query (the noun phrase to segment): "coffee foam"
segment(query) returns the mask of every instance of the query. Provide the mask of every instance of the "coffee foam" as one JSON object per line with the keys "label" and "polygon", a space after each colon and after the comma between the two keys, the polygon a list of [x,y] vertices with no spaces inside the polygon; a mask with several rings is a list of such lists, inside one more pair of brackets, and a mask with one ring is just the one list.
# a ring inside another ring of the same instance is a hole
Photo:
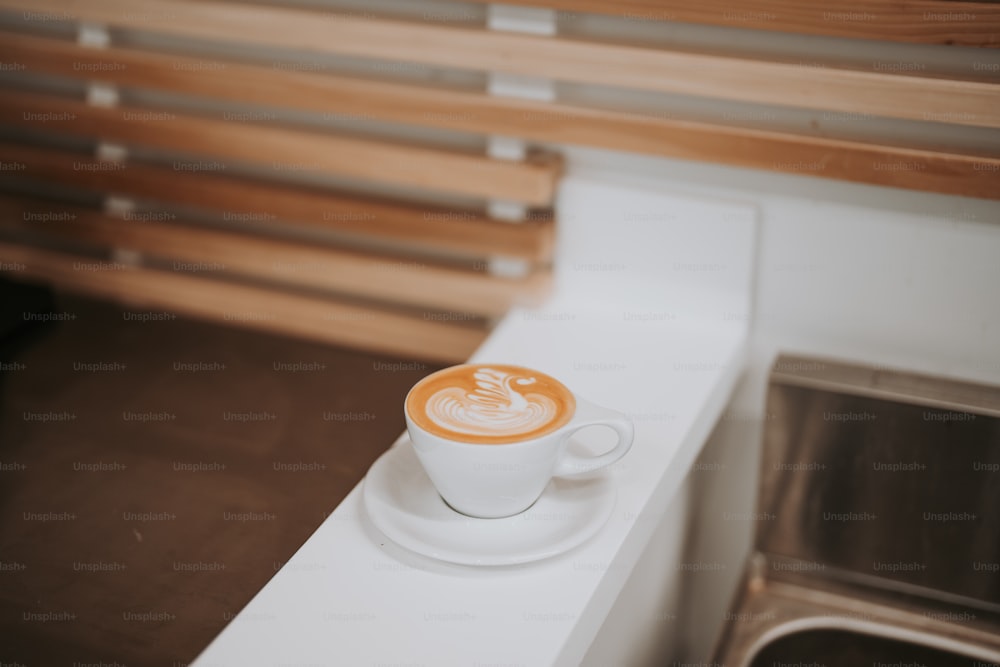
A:
{"label": "coffee foam", "polygon": [[544,373],[516,366],[488,364],[471,364],[444,369],[425,378],[412,388],[406,399],[406,412],[418,426],[439,437],[474,444],[504,444],[536,438],[558,429],[569,421],[575,410],[575,398],[564,385]]}

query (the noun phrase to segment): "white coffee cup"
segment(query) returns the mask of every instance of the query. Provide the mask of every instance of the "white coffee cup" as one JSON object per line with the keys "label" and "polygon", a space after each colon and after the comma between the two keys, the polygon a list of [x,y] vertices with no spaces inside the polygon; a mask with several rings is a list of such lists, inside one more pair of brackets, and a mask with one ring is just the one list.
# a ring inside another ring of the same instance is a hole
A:
{"label": "white coffee cup", "polygon": [[[625,414],[586,402],[549,375],[531,369],[504,364],[468,364],[447,368],[428,376],[412,387],[405,400],[405,417],[412,446],[431,481],[445,502],[460,513],[479,518],[510,517],[528,509],[541,495],[553,476],[580,475],[614,463],[629,451],[635,434],[632,422]],[[618,441],[610,451],[596,456],[585,456],[568,451],[569,438],[579,429],[603,425],[616,431]]]}

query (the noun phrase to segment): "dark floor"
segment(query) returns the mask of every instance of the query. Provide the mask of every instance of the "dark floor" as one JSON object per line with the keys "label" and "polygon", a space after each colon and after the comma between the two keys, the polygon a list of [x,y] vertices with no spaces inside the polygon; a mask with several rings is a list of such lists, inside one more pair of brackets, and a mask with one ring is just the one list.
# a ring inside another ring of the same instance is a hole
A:
{"label": "dark floor", "polygon": [[[434,367],[179,318],[144,322],[125,318],[146,311],[100,302],[64,298],[40,309],[75,318],[43,325],[26,323],[0,338],[0,625],[0,663],[52,667],[94,663],[177,666],[190,662],[311,534],[404,428],[401,406],[407,388]],[[9,297],[0,303],[8,323],[22,319],[22,306]]]}

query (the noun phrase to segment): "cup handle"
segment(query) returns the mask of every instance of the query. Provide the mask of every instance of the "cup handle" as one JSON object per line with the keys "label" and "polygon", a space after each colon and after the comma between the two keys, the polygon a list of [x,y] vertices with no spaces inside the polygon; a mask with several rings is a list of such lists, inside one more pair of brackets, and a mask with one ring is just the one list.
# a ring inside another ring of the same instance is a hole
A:
{"label": "cup handle", "polygon": [[565,443],[574,434],[581,429],[593,426],[608,426],[616,432],[618,439],[616,445],[608,452],[595,456],[584,456],[563,452],[553,474],[555,476],[572,476],[584,474],[614,463],[628,452],[634,439],[634,424],[625,414],[587,402],[577,397],[576,413],[562,437]]}

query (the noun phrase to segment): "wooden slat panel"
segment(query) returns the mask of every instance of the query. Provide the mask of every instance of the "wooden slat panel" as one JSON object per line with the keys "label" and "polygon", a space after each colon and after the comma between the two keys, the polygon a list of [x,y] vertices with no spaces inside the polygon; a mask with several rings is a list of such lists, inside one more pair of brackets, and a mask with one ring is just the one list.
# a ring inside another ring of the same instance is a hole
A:
{"label": "wooden slat panel", "polygon": [[[968,155],[923,149],[806,136],[789,133],[747,129],[613,112],[565,107],[547,108],[543,105],[521,102],[520,106],[527,111],[519,116],[504,116],[514,135],[545,137],[550,141],[571,143],[796,174],[950,194],[996,199],[1000,199],[1000,156]],[[191,178],[192,189],[188,193],[171,195],[183,199],[218,182],[218,177],[203,173]],[[234,210],[269,210],[267,203],[256,209],[248,204],[263,193],[244,188],[248,205]],[[394,226],[404,235],[407,221],[401,218]],[[155,194],[157,187],[154,178],[146,183]],[[81,173],[81,179],[98,177]],[[0,118],[5,113],[0,99]],[[214,196],[205,189],[205,197],[210,199]],[[316,206],[309,208],[315,218]],[[8,115],[18,112],[8,109]]]}
{"label": "wooden slat panel", "polygon": [[[988,47],[1000,47],[1000,5],[989,2],[965,2],[953,0],[839,0],[835,3],[813,2],[806,0],[671,0],[504,0],[508,4],[543,7],[566,11],[604,14],[639,21],[671,21],[808,34],[920,43]],[[485,4],[492,0],[467,0]]]}
{"label": "wooden slat panel", "polygon": [[[5,34],[0,42],[0,58],[25,65],[25,71],[99,80],[126,86],[138,86],[267,105],[276,104],[315,111],[366,114],[371,112],[363,100],[382,90],[394,90],[393,85],[333,75],[277,70],[273,68],[117,48],[97,50],[69,42]],[[706,72],[696,69],[686,73],[683,83],[686,92],[754,102],[762,102],[926,121],[937,121],[987,127],[1000,127],[1000,79],[995,83],[956,81],[924,77],[764,63],[743,64],[732,78],[740,82],[736,87],[728,76],[716,86],[705,79]],[[442,104],[429,112],[424,104],[419,114],[410,109],[401,109],[406,122],[449,125],[461,126],[462,114]],[[721,61],[728,70],[734,60],[703,57],[703,63],[712,63],[715,75]],[[436,96],[463,95],[453,91],[429,89],[425,97],[432,101]]]}
{"label": "wooden slat panel", "polygon": [[[1000,157],[993,155],[970,155],[937,150],[877,144],[675,120],[618,112],[506,100],[505,109],[520,108],[520,115],[494,110],[495,127],[508,127],[512,135],[626,151],[770,170],[787,173],[966,196],[1000,199]],[[201,173],[188,193],[174,195],[184,199],[218,181],[217,177]],[[17,107],[4,108],[4,100],[0,100],[0,122],[5,115],[20,123]],[[253,190],[245,189],[248,203],[256,196]],[[477,99],[467,98],[467,102],[476,109]],[[405,220],[396,226],[405,235]],[[156,191],[155,180],[149,180],[147,186]],[[452,116],[463,115],[457,110]]]}
{"label": "wooden slat panel", "polygon": [[142,268],[120,267],[110,270],[91,270],[91,262],[78,256],[0,241],[0,261],[18,268],[1,272],[8,277],[20,280],[41,280],[65,289],[151,308],[162,308],[182,314],[340,345],[345,345],[384,353],[451,363],[465,361],[485,338],[486,332],[479,328],[435,321],[279,291]]}
{"label": "wooden slat panel", "polygon": [[[968,155],[901,146],[871,144],[773,131],[757,130],[561,104],[495,97],[474,93],[295,72],[282,72],[288,79],[261,78],[259,92],[255,91],[251,69],[231,71],[241,76],[241,84],[227,86],[211,77],[197,84],[207,91],[216,83],[230,99],[257,102],[280,98],[307,108],[319,109],[326,99],[330,110],[345,113],[363,113],[386,120],[481,132],[489,132],[558,143],[573,144],[797,174],[952,194],[1000,199],[1000,162],[995,155]],[[451,222],[452,228],[434,236],[436,242],[465,239],[474,228]],[[391,211],[385,214],[387,220],[401,220],[394,233],[405,234],[410,221]],[[264,202],[271,197],[277,207],[278,193],[269,193],[253,204],[261,210],[270,210]],[[215,189],[216,175],[203,174],[207,190]],[[183,197],[198,192],[197,178],[192,180]],[[490,238],[490,243],[499,243],[512,229]],[[497,254],[514,254],[497,246]]]}
{"label": "wooden slat panel", "polygon": [[92,209],[59,205],[59,211],[72,217],[72,221],[24,222],[27,213],[51,211],[51,203],[0,195],[0,229],[31,230],[47,236],[74,240],[101,247],[127,249],[181,263],[180,267],[217,267],[218,274],[260,278],[298,286],[330,290],[370,299],[394,302],[414,307],[465,312],[494,316],[501,315],[516,302],[525,303],[542,293],[548,281],[547,273],[538,272],[524,279],[505,279],[481,273],[432,265],[410,259],[368,255],[329,248],[154,221],[139,222],[112,218]]}
{"label": "wooden slat panel", "polygon": [[479,212],[427,206],[412,206],[240,178],[213,171],[192,171],[131,162],[118,164],[110,171],[86,156],[56,150],[0,142],[0,156],[6,162],[21,165],[23,169],[0,171],[0,177],[23,177],[174,205],[191,206],[218,212],[233,220],[262,220],[289,221],[343,234],[361,241],[372,238],[426,252],[448,253],[471,258],[508,257],[541,263],[551,259],[554,231],[551,211],[535,212],[531,220],[516,225],[492,220]]}
{"label": "wooden slat panel", "polygon": [[327,12],[221,2],[178,2],[171,0],[95,0],[83,4],[64,0],[33,0],[30,8],[21,0],[0,0],[0,7],[49,10],[88,20],[185,36],[251,42],[271,46],[422,63],[450,67],[489,70],[595,84],[710,97],[729,100],[879,115],[930,118],[960,118],[966,113],[996,127],[1000,106],[1000,87],[990,82],[932,78],[883,72],[807,67],[797,64],[631,46],[567,38],[539,36],[409,22],[332,15]]}
{"label": "wooden slat panel", "polygon": [[257,123],[232,122],[145,109],[96,107],[74,99],[29,93],[6,92],[0,102],[0,122],[17,127],[42,130],[48,133],[99,138],[106,141],[178,151],[227,160],[242,160],[272,167],[276,171],[314,171],[488,198],[508,199],[542,207],[551,204],[562,163],[553,155],[539,154],[523,162],[491,159],[481,155],[366,140]]}

